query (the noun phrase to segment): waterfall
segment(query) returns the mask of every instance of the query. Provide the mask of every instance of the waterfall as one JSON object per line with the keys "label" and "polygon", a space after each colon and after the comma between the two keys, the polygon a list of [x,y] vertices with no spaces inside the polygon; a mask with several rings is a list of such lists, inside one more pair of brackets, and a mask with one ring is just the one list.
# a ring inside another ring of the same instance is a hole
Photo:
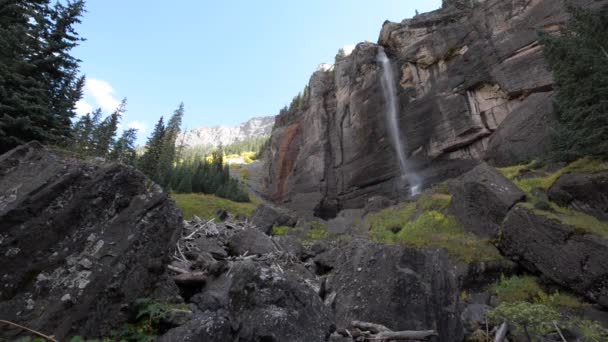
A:
{"label": "waterfall", "polygon": [[410,194],[413,196],[419,194],[421,189],[421,182],[420,177],[411,171],[405,154],[405,143],[401,138],[399,126],[399,112],[395,86],[395,81],[392,66],[389,59],[384,51],[383,47],[379,47],[377,61],[382,64],[383,74],[381,79],[381,83],[387,108],[385,115],[387,121],[390,138],[398,158],[401,175],[401,180],[408,183],[410,188]]}

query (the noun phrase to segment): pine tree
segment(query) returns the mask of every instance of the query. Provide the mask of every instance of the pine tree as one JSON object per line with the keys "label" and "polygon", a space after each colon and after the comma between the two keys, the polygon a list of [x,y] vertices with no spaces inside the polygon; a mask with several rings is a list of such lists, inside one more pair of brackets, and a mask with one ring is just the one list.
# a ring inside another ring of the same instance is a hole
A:
{"label": "pine tree", "polygon": [[170,184],[171,178],[171,171],[173,170],[176,159],[176,141],[179,134],[182,120],[184,113],[184,106],[182,102],[175,111],[167,124],[162,144],[162,148],[158,163],[159,177],[159,184],[164,187],[166,187]]}
{"label": "pine tree", "polygon": [[155,127],[146,144],[146,149],[139,161],[138,166],[139,169],[150,178],[159,184],[159,162],[162,150],[163,150],[163,145],[165,134],[165,127],[163,117],[161,117],[155,126]]}
{"label": "pine tree", "polygon": [[118,125],[125,111],[126,103],[126,99],[123,99],[118,108],[98,125],[93,133],[93,155],[101,157],[105,157],[108,156],[114,143],[114,139],[117,133]]}
{"label": "pine tree", "polygon": [[69,54],[70,50],[77,45],[80,40],[73,27],[80,19],[84,10],[83,0],[49,6],[49,0],[5,0],[0,3],[0,153],[22,143],[32,140],[38,140],[44,143],[60,144],[65,142],[70,133],[71,121],[75,114],[74,110],[76,102],[81,98],[84,79],[78,75],[78,60]]}
{"label": "pine tree", "polygon": [[556,93],[555,97],[556,113],[558,124],[555,131],[555,145],[558,159],[573,159],[580,156],[589,155],[608,157],[608,7],[596,12],[568,5],[571,18],[558,37],[542,33],[541,40],[544,46],[544,53],[554,75]]}
{"label": "pine tree", "polygon": [[134,165],[136,158],[135,141],[137,137],[137,129],[132,128],[127,130],[123,131],[122,135],[114,144],[114,146],[110,154],[110,159],[115,160],[122,163]]}

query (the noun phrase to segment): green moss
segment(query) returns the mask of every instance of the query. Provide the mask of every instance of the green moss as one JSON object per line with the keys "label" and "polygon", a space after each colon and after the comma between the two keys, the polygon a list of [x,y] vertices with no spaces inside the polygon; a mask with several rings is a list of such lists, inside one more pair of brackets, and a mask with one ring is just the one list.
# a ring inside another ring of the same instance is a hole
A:
{"label": "green moss", "polygon": [[326,228],[325,225],[319,222],[310,222],[311,228],[308,232],[307,237],[309,241],[316,241],[326,239],[329,237],[329,233],[328,233]]}
{"label": "green moss", "polygon": [[396,243],[396,237],[395,233],[402,229],[403,225],[413,219],[416,209],[416,203],[408,203],[395,207],[391,207],[370,215],[366,218],[366,222],[371,226],[371,235],[375,240],[387,243]]}
{"label": "green moss", "polygon": [[541,215],[550,219],[555,220],[563,224],[574,227],[578,233],[582,234],[591,233],[608,239],[608,222],[601,221],[594,217],[578,211],[566,208],[560,207],[554,203],[550,203],[552,211],[542,210],[535,207],[533,203],[520,203],[517,205],[531,211],[538,215]]}
{"label": "green moss", "polygon": [[272,228],[272,235],[277,236],[283,236],[288,235],[288,234],[292,229],[292,227],[282,226],[276,226]]}
{"label": "green moss", "polygon": [[551,294],[547,294],[539,285],[536,277],[528,276],[516,276],[506,277],[502,276],[501,279],[490,287],[489,291],[495,295],[501,302],[514,303],[523,301],[545,305],[552,308],[559,309],[579,310],[586,305],[576,298],[570,295],[558,292]]}
{"label": "green moss", "polygon": [[425,194],[419,197],[418,204],[419,208],[426,211],[429,210],[438,210],[442,211],[448,208],[452,200],[452,196],[448,194]]}
{"label": "green moss", "polygon": [[424,212],[415,219],[412,219],[414,210],[411,203],[399,209],[387,209],[375,214],[370,218],[371,232],[372,237],[378,241],[391,244],[395,243],[418,247],[426,247],[445,248],[449,254],[466,263],[503,260],[503,259],[494,246],[470,233],[464,231],[455,218],[434,210]]}
{"label": "green moss", "polygon": [[507,178],[513,180],[519,177],[525,173],[526,172],[530,171],[531,167],[535,162],[533,160],[533,162],[523,165],[517,165],[509,167],[502,168],[496,169],[501,173]]}
{"label": "green moss", "polygon": [[449,187],[447,183],[441,183],[434,185],[433,188],[432,188],[435,193],[440,194],[446,195],[450,195]]}
{"label": "green moss", "polygon": [[173,193],[171,196],[183,213],[185,219],[191,219],[195,215],[203,219],[209,219],[216,218],[217,209],[224,209],[236,215],[252,216],[259,202],[253,197],[251,203],[240,203],[221,198],[213,195],[203,194],[179,194]]}
{"label": "green moss", "polygon": [[518,276],[506,277],[502,276],[498,282],[490,287],[490,292],[497,296],[500,301],[512,303],[522,301],[532,301],[545,293],[537,283],[536,278],[529,276]]}

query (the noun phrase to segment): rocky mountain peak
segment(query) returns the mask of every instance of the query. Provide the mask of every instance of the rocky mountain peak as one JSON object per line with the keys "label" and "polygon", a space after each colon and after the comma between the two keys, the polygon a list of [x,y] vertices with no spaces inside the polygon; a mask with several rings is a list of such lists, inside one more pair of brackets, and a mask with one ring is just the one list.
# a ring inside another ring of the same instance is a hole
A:
{"label": "rocky mountain peak", "polygon": [[269,137],[273,128],[275,120],[274,116],[266,117],[255,117],[237,126],[229,126],[201,127],[189,130],[181,135],[177,141],[179,142],[183,141],[185,145],[190,147],[203,146],[207,146],[216,147],[220,145],[226,146],[239,141],[243,141],[252,138]]}

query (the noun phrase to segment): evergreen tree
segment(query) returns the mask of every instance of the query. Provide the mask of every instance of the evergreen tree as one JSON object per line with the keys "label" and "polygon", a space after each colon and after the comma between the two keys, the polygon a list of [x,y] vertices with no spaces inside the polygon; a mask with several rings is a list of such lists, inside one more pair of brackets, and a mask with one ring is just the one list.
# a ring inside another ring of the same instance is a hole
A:
{"label": "evergreen tree", "polygon": [[134,164],[136,158],[135,141],[137,137],[137,129],[132,128],[127,130],[123,131],[122,135],[114,144],[114,146],[110,154],[110,158],[119,162],[129,164]]}
{"label": "evergreen tree", "polygon": [[180,181],[176,189],[177,193],[192,193],[192,173],[190,169],[186,168],[183,173]]}
{"label": "evergreen tree", "polygon": [[164,187],[167,187],[171,181],[171,171],[173,170],[176,157],[176,141],[179,134],[182,120],[184,113],[184,106],[182,102],[175,111],[167,124],[162,144],[162,148],[158,163],[159,177],[159,184]]}
{"label": "evergreen tree", "polygon": [[64,4],[49,5],[50,0],[6,0],[0,2],[0,153],[20,144],[32,140],[56,144],[65,142],[69,134],[76,102],[81,98],[84,79],[78,75],[78,61],[68,53],[81,40],[72,27],[80,21],[84,8],[84,1],[69,1]]}
{"label": "evergreen tree", "polygon": [[138,166],[139,169],[150,178],[159,184],[159,162],[162,150],[163,150],[163,145],[165,133],[165,127],[163,117],[161,117],[155,126],[153,131],[146,144],[146,149],[139,161]]}
{"label": "evergreen tree", "polygon": [[108,156],[113,145],[115,136],[116,136],[119,122],[125,111],[126,103],[126,99],[123,100],[117,109],[107,117],[98,125],[93,133],[93,154],[96,156],[104,157]]}
{"label": "evergreen tree", "polygon": [[568,5],[571,18],[558,36],[546,34],[541,35],[545,55],[554,75],[556,93],[555,97],[556,113],[558,124],[555,130],[555,146],[559,159],[572,159],[585,155],[592,155],[608,157],[608,7],[596,12]]}

